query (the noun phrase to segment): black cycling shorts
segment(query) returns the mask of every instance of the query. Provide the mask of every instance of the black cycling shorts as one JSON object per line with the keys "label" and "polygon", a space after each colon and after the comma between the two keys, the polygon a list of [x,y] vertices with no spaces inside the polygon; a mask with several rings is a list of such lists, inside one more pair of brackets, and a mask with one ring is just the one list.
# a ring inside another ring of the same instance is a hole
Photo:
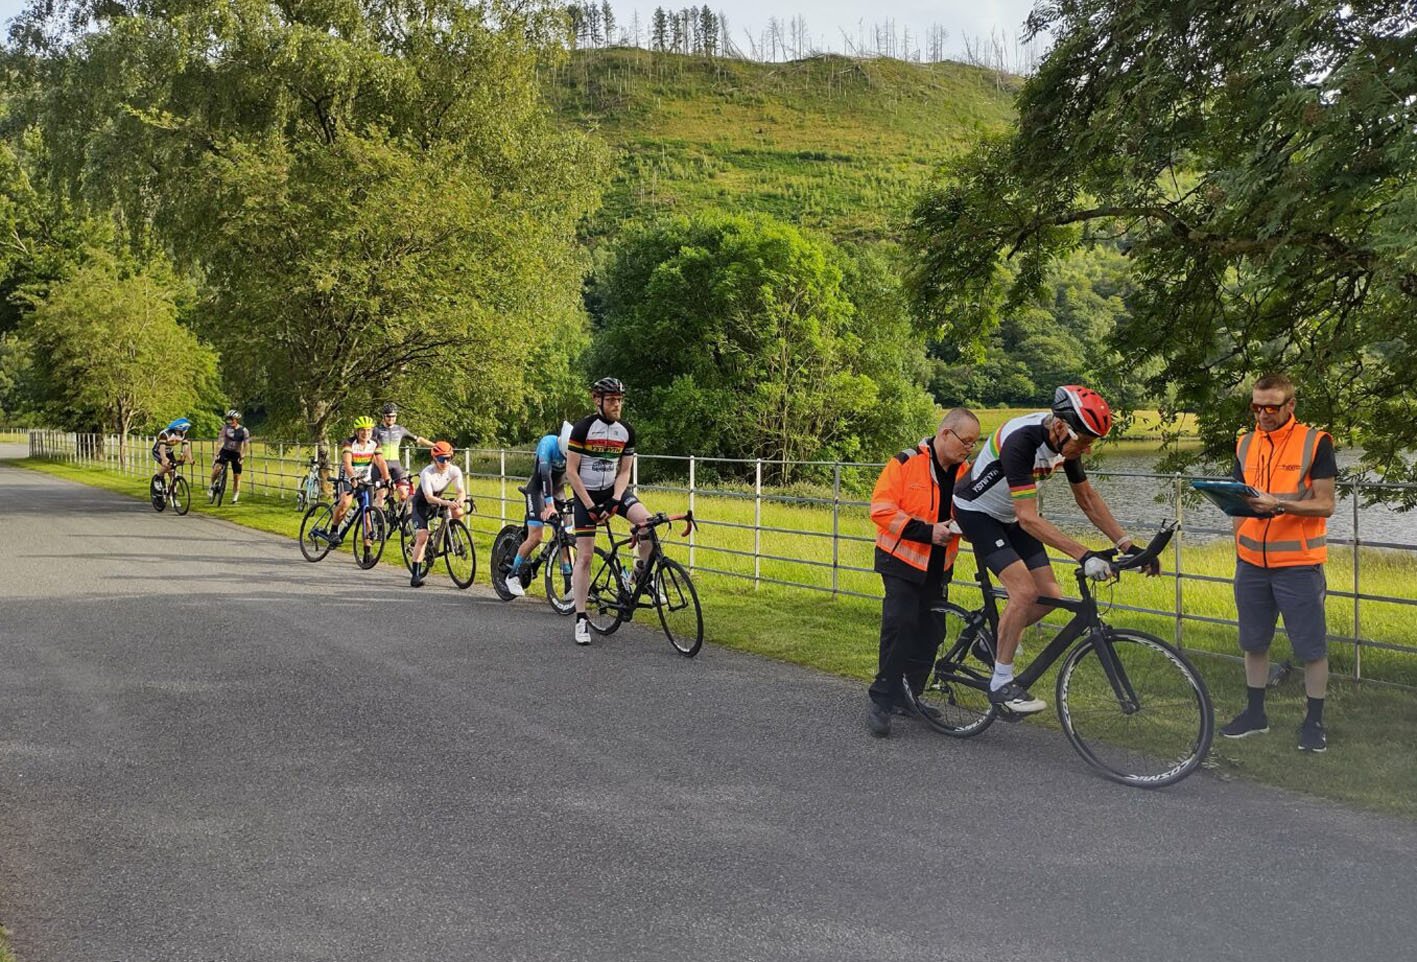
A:
{"label": "black cycling shorts", "polygon": [[431,519],[437,514],[439,508],[425,498],[420,485],[413,496],[411,506],[411,514],[415,530],[428,530]]}
{"label": "black cycling shorts", "polygon": [[1050,565],[1043,542],[1024,531],[1019,522],[1004,523],[983,512],[956,509],[955,518],[965,538],[971,542],[976,556],[995,576],[1014,562],[1023,561],[1028,570],[1046,568]]}
{"label": "black cycling shorts", "polygon": [[226,449],[218,451],[214,460],[213,465],[223,462],[230,464],[232,472],[239,477],[242,473],[242,456],[240,452]]}
{"label": "black cycling shorts", "polygon": [[386,459],[386,465],[389,471],[391,482],[396,482],[406,477],[410,476],[408,470],[404,468],[399,460],[390,460]]}
{"label": "black cycling shorts", "polygon": [[[574,498],[574,530],[577,537],[591,537],[595,535],[597,525],[579,498]],[[615,514],[628,518],[628,510],[639,502],[634,494],[628,491],[623,496]],[[605,489],[600,491],[589,492],[595,505],[602,506],[613,497],[613,489]]]}

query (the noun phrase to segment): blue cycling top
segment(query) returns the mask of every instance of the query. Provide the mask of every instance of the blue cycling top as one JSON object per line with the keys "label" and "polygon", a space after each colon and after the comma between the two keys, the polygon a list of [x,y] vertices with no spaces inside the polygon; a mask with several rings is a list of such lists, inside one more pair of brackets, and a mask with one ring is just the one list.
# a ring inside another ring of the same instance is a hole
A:
{"label": "blue cycling top", "polygon": [[560,449],[558,434],[547,434],[537,443],[531,485],[539,488],[543,501],[549,504],[557,491],[563,488],[567,462]]}

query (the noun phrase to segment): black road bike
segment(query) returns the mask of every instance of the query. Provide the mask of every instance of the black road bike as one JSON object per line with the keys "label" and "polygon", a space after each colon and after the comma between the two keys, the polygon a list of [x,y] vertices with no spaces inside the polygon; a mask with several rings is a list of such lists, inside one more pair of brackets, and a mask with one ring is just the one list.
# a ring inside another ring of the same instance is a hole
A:
{"label": "black road bike", "polygon": [[150,482],[150,500],[154,510],[160,513],[170,505],[178,515],[186,515],[190,507],[190,485],[181,473],[182,467],[186,462],[185,458],[174,461],[174,469],[170,477],[161,472],[154,474]]}
{"label": "black road bike", "polygon": [[[1211,748],[1214,722],[1211,700],[1202,677],[1182,652],[1154,635],[1132,629],[1111,627],[1102,618],[1091,586],[1080,567],[1076,574],[1081,598],[1039,598],[1040,603],[1073,613],[1044,650],[1015,679],[1027,690],[1059,659],[1063,659],[1056,681],[1056,706],[1065,736],[1085,761],[1111,780],[1138,787],[1163,787],[1180,781],[1198,768]],[[977,577],[984,602],[975,611],[944,601],[933,609],[943,613],[946,627],[943,655],[938,658],[915,702],[927,722],[941,732],[956,737],[971,737],[984,731],[998,718],[1013,722],[1025,718],[987,700],[998,624],[997,600],[1008,595],[992,585],[987,570],[981,563]],[[1170,521],[1140,554],[1118,558],[1115,551],[1104,554],[1117,574],[1150,565],[1169,542],[1179,526]]]}
{"label": "black road bike", "polygon": [[371,569],[380,561],[388,535],[385,514],[372,504],[372,492],[384,484],[378,482],[356,482],[353,503],[341,521],[338,531],[334,529],[334,506],[327,502],[316,502],[306,512],[302,520],[300,532],[300,549],[307,561],[316,562],[322,560],[332,549],[341,545],[347,536],[353,535],[353,551],[356,563],[362,569]]}
{"label": "black road bike", "polygon": [[[565,522],[570,516],[570,503],[558,500],[554,503],[558,514],[545,526],[551,530],[544,534],[539,553],[525,561],[518,573],[523,589],[529,589],[541,569],[548,603],[560,615],[570,615],[574,610],[572,591],[572,573],[575,556],[575,534]],[[515,597],[505,586],[512,562],[527,537],[528,527],[524,524],[506,524],[495,537],[492,550],[492,585],[498,597],[507,602]],[[519,491],[526,493],[524,486]]]}
{"label": "black road bike", "polygon": [[[603,521],[611,549],[595,548],[587,602],[587,613],[592,629],[602,635],[610,635],[625,621],[632,620],[637,609],[654,608],[670,644],[685,657],[693,657],[700,649],[704,638],[701,606],[688,571],[678,562],[664,555],[657,528],[682,520],[687,524],[681,536],[687,536],[694,526],[692,512],[670,516],[661,512],[638,525],[632,524],[629,536],[616,540],[607,519]],[[652,547],[641,576],[635,581],[619,557],[620,549],[627,547],[633,554],[641,538],[648,538]]]}
{"label": "black road bike", "polygon": [[219,469],[216,481],[212,483],[209,489],[209,504],[216,506],[221,506],[227,488],[230,463],[223,459],[218,462]]}
{"label": "black road bike", "polygon": [[[406,566],[411,573],[419,574],[421,578],[427,578],[438,557],[443,559],[449,577],[458,588],[466,589],[474,582],[476,571],[476,551],[470,532],[463,520],[449,518],[447,506],[440,506],[429,520],[429,532],[422,561],[415,566],[413,555],[415,533],[411,522],[403,549]],[[469,501],[467,510],[471,511],[472,505]]]}

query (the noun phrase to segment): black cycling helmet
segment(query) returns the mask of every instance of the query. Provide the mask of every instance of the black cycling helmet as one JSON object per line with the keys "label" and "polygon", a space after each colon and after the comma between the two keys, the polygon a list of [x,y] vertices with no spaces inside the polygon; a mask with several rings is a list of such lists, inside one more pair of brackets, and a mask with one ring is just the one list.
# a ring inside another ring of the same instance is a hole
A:
{"label": "black cycling helmet", "polygon": [[395,415],[399,412],[396,404],[389,402],[384,405],[381,412],[383,416]]}
{"label": "black cycling helmet", "polygon": [[619,395],[623,396],[626,392],[625,385],[620,379],[612,377],[602,377],[592,385],[591,391],[592,395]]}

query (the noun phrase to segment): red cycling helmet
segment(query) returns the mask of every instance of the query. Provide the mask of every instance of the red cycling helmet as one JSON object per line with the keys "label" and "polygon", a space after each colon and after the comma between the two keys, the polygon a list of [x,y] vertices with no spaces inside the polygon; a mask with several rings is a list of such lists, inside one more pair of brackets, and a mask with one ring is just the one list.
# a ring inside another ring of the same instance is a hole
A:
{"label": "red cycling helmet", "polygon": [[1106,437],[1112,425],[1112,416],[1109,405],[1101,395],[1087,387],[1079,385],[1065,385],[1057,388],[1052,406],[1052,413],[1077,432],[1097,438]]}

